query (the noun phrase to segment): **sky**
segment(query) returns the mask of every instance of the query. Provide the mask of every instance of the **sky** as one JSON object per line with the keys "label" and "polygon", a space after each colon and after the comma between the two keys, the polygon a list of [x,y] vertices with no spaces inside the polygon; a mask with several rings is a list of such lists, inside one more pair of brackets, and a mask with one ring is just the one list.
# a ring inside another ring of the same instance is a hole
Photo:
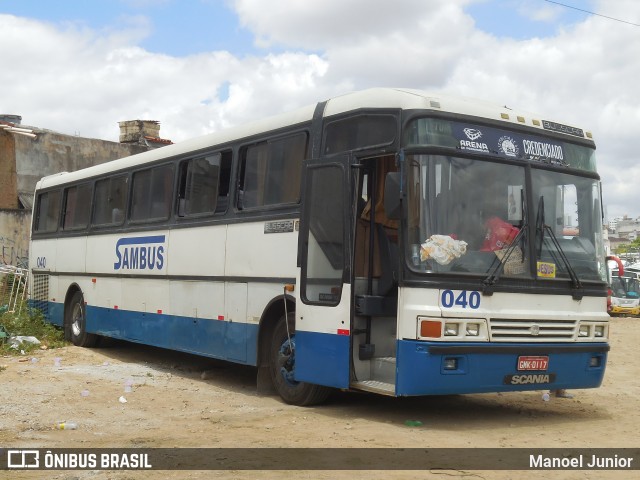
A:
{"label": "sky", "polygon": [[311,104],[352,91],[373,87],[403,87],[476,98],[527,111],[593,132],[607,217],[640,217],[640,156],[636,147],[640,132],[640,2],[634,0],[365,0],[0,0],[0,114],[21,115],[23,124],[82,136],[118,141],[118,121],[137,119],[160,120],[160,135],[175,142]]}

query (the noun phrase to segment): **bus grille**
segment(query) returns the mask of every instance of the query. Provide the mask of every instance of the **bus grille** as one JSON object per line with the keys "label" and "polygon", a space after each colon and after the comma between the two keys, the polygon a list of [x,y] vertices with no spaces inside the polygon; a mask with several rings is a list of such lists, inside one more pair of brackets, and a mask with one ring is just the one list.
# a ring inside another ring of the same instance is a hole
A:
{"label": "bus grille", "polygon": [[490,327],[491,341],[504,342],[514,342],[518,341],[535,342],[551,342],[572,341],[575,337],[578,320],[561,320],[557,319],[545,320],[499,319],[490,319]]}
{"label": "bus grille", "polygon": [[31,306],[40,310],[46,318],[48,318],[49,310],[48,312],[49,286],[49,274],[33,274],[32,279]]}

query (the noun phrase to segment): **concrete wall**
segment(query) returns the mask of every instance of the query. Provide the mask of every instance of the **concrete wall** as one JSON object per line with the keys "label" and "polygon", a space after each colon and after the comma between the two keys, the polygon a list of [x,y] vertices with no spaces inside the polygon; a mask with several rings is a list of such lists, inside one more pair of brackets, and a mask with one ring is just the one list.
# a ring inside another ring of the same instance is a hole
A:
{"label": "concrete wall", "polygon": [[123,144],[115,142],[65,135],[54,132],[35,130],[38,138],[34,139],[25,136],[15,135],[15,166],[17,177],[17,192],[22,195],[32,195],[38,180],[44,176],[62,172],[69,172],[77,170],[146,151],[146,147],[136,144]]}
{"label": "concrete wall", "polygon": [[29,236],[31,212],[26,210],[12,210],[0,209],[0,264],[4,264],[13,265],[26,268],[28,264]]}

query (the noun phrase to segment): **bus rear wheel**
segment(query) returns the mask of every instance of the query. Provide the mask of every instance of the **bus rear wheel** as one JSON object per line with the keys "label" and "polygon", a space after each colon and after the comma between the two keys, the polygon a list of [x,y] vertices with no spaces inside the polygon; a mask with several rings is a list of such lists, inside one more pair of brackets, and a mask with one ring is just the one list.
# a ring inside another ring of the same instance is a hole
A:
{"label": "bus rear wheel", "polygon": [[[289,314],[288,319],[283,315],[278,321],[274,329],[270,346],[269,365],[273,384],[277,392],[286,403],[301,406],[307,406],[322,403],[331,392],[330,388],[303,382],[296,381],[294,377],[295,371],[295,343],[294,314]],[[289,325],[289,336],[287,332],[287,320]]]}
{"label": "bus rear wheel", "polygon": [[99,336],[87,332],[86,327],[86,315],[84,299],[82,292],[76,290],[65,312],[65,335],[74,345],[82,347],[92,347],[96,345]]}

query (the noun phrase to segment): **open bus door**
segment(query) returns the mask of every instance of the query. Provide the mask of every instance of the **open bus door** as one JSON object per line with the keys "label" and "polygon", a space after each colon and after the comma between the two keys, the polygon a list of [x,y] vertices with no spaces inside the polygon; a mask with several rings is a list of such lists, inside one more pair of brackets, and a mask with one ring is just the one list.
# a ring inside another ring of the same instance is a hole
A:
{"label": "open bus door", "polygon": [[351,321],[352,301],[350,278],[352,217],[350,157],[345,155],[329,159],[307,160],[304,165],[304,181],[301,223],[299,238],[299,301],[296,306],[295,337],[295,381],[348,389],[350,380]]}

